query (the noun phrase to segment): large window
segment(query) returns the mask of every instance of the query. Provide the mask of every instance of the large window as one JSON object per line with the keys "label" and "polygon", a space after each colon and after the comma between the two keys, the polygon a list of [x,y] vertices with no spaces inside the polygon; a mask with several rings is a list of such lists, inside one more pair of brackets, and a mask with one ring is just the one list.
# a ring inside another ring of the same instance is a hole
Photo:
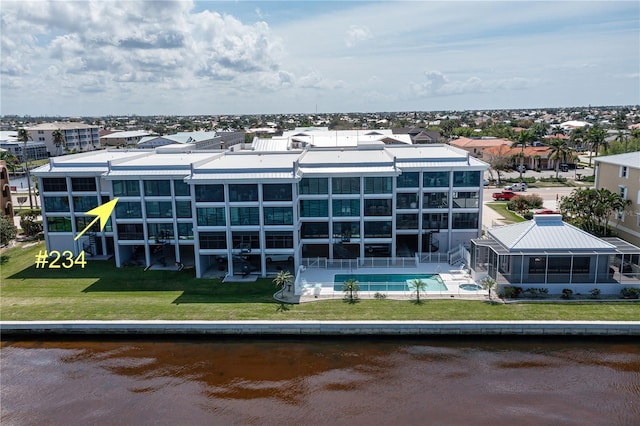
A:
{"label": "large window", "polygon": [[453,226],[452,224],[453,229],[478,229],[478,213],[453,213]]}
{"label": "large window", "polygon": [[116,211],[116,218],[122,219],[139,218],[143,217],[142,216],[141,202],[127,202],[119,201],[116,205],[115,209]]}
{"label": "large window", "polygon": [[374,238],[380,238],[391,237],[391,221],[384,221],[380,222],[364,222],[364,229],[365,237]]}
{"label": "large window", "polygon": [[355,216],[360,217],[360,199],[345,199],[347,200],[334,199],[332,203],[333,216],[340,217],[351,216],[351,217]]}
{"label": "large window", "polygon": [[[92,221],[95,218],[91,216],[81,216],[75,218],[76,224],[76,230],[80,231],[86,228]],[[91,227],[88,231],[91,232],[100,232],[100,224],[97,220]],[[111,218],[109,218],[104,228],[104,232],[112,232]]]}
{"label": "large window", "polygon": [[428,213],[423,215],[423,220],[422,229],[428,230],[429,229],[448,229],[448,213],[434,213],[428,214]]}
{"label": "large window", "polygon": [[168,240],[173,239],[173,224],[169,223],[150,223],[147,225],[148,233],[148,239],[153,240],[159,240],[164,241]]}
{"label": "large window", "polygon": [[397,188],[415,188],[419,187],[419,172],[404,172],[397,177]]}
{"label": "large window", "polygon": [[259,235],[257,231],[251,231],[247,232],[239,231],[234,231],[232,234],[232,238],[233,248],[242,250],[253,249],[260,249],[260,242]]}
{"label": "large window", "polygon": [[332,179],[332,194],[360,194],[360,177],[337,177]]}
{"label": "large window", "polygon": [[392,207],[392,203],[391,199],[364,199],[365,216],[391,216]]}
{"label": "large window", "polygon": [[392,192],[392,177],[365,177],[364,180],[365,189],[364,192],[366,194],[388,194]]}
{"label": "large window", "polygon": [[196,201],[201,202],[224,202],[224,185],[195,185],[195,195]]}
{"label": "large window", "polygon": [[480,184],[480,179],[481,171],[454,171],[453,178],[453,187],[478,187]]}
{"label": "large window", "polygon": [[396,214],[396,229],[418,229],[418,214]]}
{"label": "large window", "polygon": [[231,225],[260,225],[259,212],[259,207],[231,207],[230,210],[231,221]]}
{"label": "large window", "polygon": [[189,196],[190,194],[190,185],[189,185],[183,181],[179,180],[175,180],[174,183],[174,190],[175,196]]}
{"label": "large window", "polygon": [[301,226],[301,234],[302,238],[328,238],[328,223],[324,222],[303,222]]}
{"label": "large window", "polygon": [[429,188],[438,187],[449,187],[449,172],[424,172],[423,175],[423,187]]}
{"label": "large window", "polygon": [[43,192],[67,192],[67,187],[66,178],[43,178]]}
{"label": "large window", "polygon": [[229,198],[231,202],[237,202],[258,201],[258,188],[256,184],[229,184]]}
{"label": "large window", "polygon": [[117,228],[118,230],[118,238],[121,240],[144,240],[143,225],[141,224],[118,224]]}
{"label": "large window", "polygon": [[398,193],[396,196],[396,207],[399,209],[413,209],[417,208],[418,198],[418,194],[414,193]]}
{"label": "large window", "polygon": [[293,209],[290,207],[264,207],[264,225],[293,225]]}
{"label": "large window", "polygon": [[352,238],[360,238],[360,222],[333,222],[333,234],[334,238],[342,238],[345,242]]}
{"label": "large window", "polygon": [[72,190],[75,191],[96,191],[96,183],[95,178],[91,177],[85,178],[71,178]]}
{"label": "large window", "polygon": [[226,226],[225,213],[225,209],[221,207],[216,208],[197,208],[197,224],[200,226]]}
{"label": "large window", "polygon": [[59,197],[44,197],[44,206],[46,212],[69,212],[70,210],[68,198],[67,196],[63,196]]}
{"label": "large window", "polygon": [[453,202],[453,208],[477,208],[479,204],[479,192],[453,192],[452,200]]}
{"label": "large window", "polygon": [[144,180],[144,190],[146,196],[171,196],[170,182],[169,180]]}
{"label": "large window", "polygon": [[302,194],[318,195],[319,194],[328,194],[328,178],[302,178],[299,184],[299,193]]}
{"label": "large window", "polygon": [[226,232],[199,232],[199,237],[200,249],[226,249]]}
{"label": "large window", "polygon": [[73,197],[74,207],[75,212],[86,212],[98,206],[98,200],[96,196],[84,196],[80,197]]}
{"label": "large window", "polygon": [[300,217],[328,217],[328,200],[300,200]]}
{"label": "large window", "polygon": [[291,184],[263,184],[263,201],[292,201],[292,189]]}
{"label": "large window", "polygon": [[112,182],[113,192],[115,196],[139,196],[140,194],[139,182],[136,180],[116,180]]}
{"label": "large window", "polygon": [[436,193],[427,193],[423,194],[423,208],[427,209],[432,208],[430,209],[437,208],[448,208],[448,193],[444,192],[438,192]]}
{"label": "large window", "polygon": [[176,206],[176,217],[179,218],[191,218],[192,216],[191,203],[190,201],[177,201],[175,202]]}
{"label": "large window", "polygon": [[184,240],[193,240],[194,238],[193,227],[192,223],[178,223],[178,231],[179,239]]}
{"label": "large window", "polygon": [[47,220],[48,232],[72,232],[71,220],[69,217],[48,217]]}
{"label": "large window", "polygon": [[292,232],[271,231],[267,231],[265,234],[265,240],[266,248],[272,248],[276,249],[283,248],[293,248],[293,236]]}
{"label": "large window", "polygon": [[148,218],[173,218],[172,203],[169,201],[161,201],[163,202],[155,201],[146,201],[146,214]]}

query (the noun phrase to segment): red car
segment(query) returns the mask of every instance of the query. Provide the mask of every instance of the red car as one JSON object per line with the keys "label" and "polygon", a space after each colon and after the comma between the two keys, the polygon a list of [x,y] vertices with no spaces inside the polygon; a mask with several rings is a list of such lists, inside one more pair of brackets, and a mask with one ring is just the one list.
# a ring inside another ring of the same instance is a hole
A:
{"label": "red car", "polygon": [[519,195],[510,190],[504,190],[501,192],[497,192],[492,194],[493,199],[494,199],[498,201],[505,200],[510,200],[517,195]]}

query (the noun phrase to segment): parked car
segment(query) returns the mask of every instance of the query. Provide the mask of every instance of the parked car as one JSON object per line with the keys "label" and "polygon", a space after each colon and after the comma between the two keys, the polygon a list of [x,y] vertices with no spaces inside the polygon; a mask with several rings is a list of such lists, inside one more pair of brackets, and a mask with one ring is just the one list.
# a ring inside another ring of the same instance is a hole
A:
{"label": "parked car", "polygon": [[519,183],[515,183],[504,187],[505,190],[514,191],[526,191],[527,187],[527,186],[525,182],[521,182]]}
{"label": "parked car", "polygon": [[267,254],[266,257],[266,261],[267,263],[274,262],[285,262],[283,261],[293,262],[294,258],[293,255],[289,254]]}
{"label": "parked car", "polygon": [[492,198],[498,201],[506,200],[506,201],[510,200],[517,195],[516,193],[511,190],[504,190],[501,192],[496,192],[492,194]]}

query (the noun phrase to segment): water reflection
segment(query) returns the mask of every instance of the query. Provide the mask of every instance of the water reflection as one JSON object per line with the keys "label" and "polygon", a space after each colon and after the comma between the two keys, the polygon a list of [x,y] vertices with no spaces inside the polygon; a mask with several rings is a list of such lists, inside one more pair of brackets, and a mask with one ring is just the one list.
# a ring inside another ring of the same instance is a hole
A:
{"label": "water reflection", "polygon": [[640,416],[640,345],[627,342],[602,343],[501,341],[477,342],[386,340],[357,341],[337,340],[175,341],[153,342],[128,340],[124,341],[106,341],[2,342],[2,424],[123,424],[274,424],[486,424],[490,423],[545,424],[633,424]]}

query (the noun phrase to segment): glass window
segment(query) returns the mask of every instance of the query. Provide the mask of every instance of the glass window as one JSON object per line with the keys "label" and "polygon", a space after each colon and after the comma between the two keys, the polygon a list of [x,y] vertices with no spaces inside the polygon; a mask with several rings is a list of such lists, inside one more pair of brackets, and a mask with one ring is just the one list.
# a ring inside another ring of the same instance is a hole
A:
{"label": "glass window", "polygon": [[225,209],[221,207],[215,208],[197,208],[197,224],[200,226],[226,226],[225,213]]}
{"label": "glass window", "polygon": [[60,191],[67,192],[67,187],[66,178],[42,178],[43,186],[43,192],[55,192]]}
{"label": "glass window", "polygon": [[399,176],[397,178],[397,188],[417,188],[419,185],[419,172],[404,172]]}
{"label": "glass window", "polygon": [[190,185],[181,180],[175,180],[174,183],[174,192],[176,196],[189,196],[190,194]]}
{"label": "glass window", "polygon": [[392,177],[365,177],[364,180],[365,189],[364,192],[366,194],[385,194],[392,193]]}
{"label": "glass window", "polygon": [[478,229],[478,213],[453,213],[453,222],[452,229]]}
{"label": "glass window", "polygon": [[163,201],[161,202],[157,201],[146,201],[146,214],[148,218],[169,218],[173,217],[172,207],[172,203],[169,201]]}
{"label": "glass window", "polygon": [[422,229],[448,229],[448,213],[433,213],[431,214],[423,214],[423,220]]}
{"label": "glass window", "polygon": [[116,218],[124,219],[135,218],[142,218],[142,210],[140,202],[127,202],[119,201],[116,205],[115,209],[116,211]]}
{"label": "glass window", "polygon": [[302,238],[328,238],[328,223],[324,222],[303,222],[301,226],[301,234]]}
{"label": "glass window", "polygon": [[265,234],[265,240],[266,248],[293,248],[293,232],[286,232],[266,231]]}
{"label": "glass window", "polygon": [[148,239],[153,240],[164,240],[173,239],[173,224],[169,223],[150,223],[147,225],[148,229]]}
{"label": "glass window", "polygon": [[300,194],[328,194],[328,178],[302,178],[299,184],[299,190]]}
{"label": "glass window", "polygon": [[96,196],[85,196],[81,197],[73,197],[74,207],[75,212],[86,212],[98,206],[98,200]]}
{"label": "glass window", "polygon": [[195,195],[196,201],[201,202],[224,202],[224,185],[195,185]]}
{"label": "glass window", "polygon": [[380,222],[365,222],[364,227],[365,237],[376,238],[380,238],[391,237],[391,221],[384,221]]}
{"label": "glass window", "polygon": [[62,196],[60,197],[44,197],[44,206],[46,212],[69,212],[70,210],[68,196]]}
{"label": "glass window", "polygon": [[264,225],[293,225],[293,209],[290,207],[264,207]]}
{"label": "glass window", "polygon": [[417,208],[418,198],[418,194],[414,193],[398,193],[396,196],[396,205],[398,209],[413,209]]}
{"label": "glass window", "polygon": [[480,186],[480,171],[454,171],[453,178],[453,187],[463,187]]}
{"label": "glass window", "polygon": [[230,210],[231,221],[231,225],[259,225],[259,207],[231,207]]}
{"label": "glass window", "polygon": [[436,193],[425,193],[423,196],[423,208],[427,209],[432,208],[430,209],[437,208],[448,208],[448,193],[444,192],[438,192]]}
{"label": "glass window", "polygon": [[396,214],[396,229],[418,229],[418,214]]}
{"label": "glass window", "polygon": [[143,225],[141,224],[118,224],[117,228],[118,230],[118,238],[121,240],[144,240]]}
{"label": "glass window", "polygon": [[257,185],[253,184],[229,184],[229,196],[230,202],[237,202],[258,201],[258,190]]}
{"label": "glass window", "polygon": [[232,234],[232,238],[233,248],[241,250],[255,249],[259,249],[260,247],[259,235],[257,231],[246,232],[238,231],[234,231]]}
{"label": "glass window", "polygon": [[144,190],[146,196],[171,196],[170,182],[169,180],[144,180]]}
{"label": "glass window", "polygon": [[[92,221],[96,217],[90,216],[81,216],[75,218],[76,222],[76,230],[80,231],[86,228]],[[99,221],[96,221],[87,232],[100,232],[100,225]],[[105,224],[104,232],[112,232],[111,218],[109,218],[106,225]]]}
{"label": "glass window", "polygon": [[263,201],[292,201],[292,189],[291,184],[263,184]]}
{"label": "glass window", "polygon": [[453,192],[452,202],[453,204],[452,208],[477,208],[479,204],[479,192]]}
{"label": "glass window", "polygon": [[342,200],[334,199],[332,204],[333,216],[339,217],[350,216],[360,216],[360,199],[352,199]]}
{"label": "glass window", "polygon": [[75,191],[96,191],[96,182],[94,177],[90,177],[88,178],[71,178],[72,190]]}
{"label": "glass window", "polygon": [[392,209],[392,204],[391,199],[365,199],[364,202],[365,216],[390,216]]}
{"label": "glass window", "polygon": [[193,227],[192,223],[178,223],[178,231],[179,239],[184,240],[193,240],[194,238]]}
{"label": "glass window", "polygon": [[177,201],[175,202],[176,206],[176,217],[181,218],[191,218],[192,216],[191,203],[190,201]]}
{"label": "glass window", "polygon": [[200,232],[199,235],[200,249],[226,249],[226,232]]}
{"label": "glass window", "polygon": [[334,238],[342,238],[343,240],[347,240],[351,238],[360,238],[360,222],[333,222],[333,234]]}
{"label": "glass window", "polygon": [[332,194],[360,194],[360,177],[337,177],[332,179]]}
{"label": "glass window", "polygon": [[139,182],[136,180],[116,180],[112,182],[113,192],[115,196],[139,196],[140,194]]}
{"label": "glass window", "polygon": [[423,172],[423,187],[430,187],[428,188],[437,187],[449,187],[449,172]]}
{"label": "glass window", "polygon": [[72,232],[71,220],[69,217],[48,217],[47,220],[48,232]]}
{"label": "glass window", "polygon": [[300,217],[328,217],[328,200],[300,200]]}

